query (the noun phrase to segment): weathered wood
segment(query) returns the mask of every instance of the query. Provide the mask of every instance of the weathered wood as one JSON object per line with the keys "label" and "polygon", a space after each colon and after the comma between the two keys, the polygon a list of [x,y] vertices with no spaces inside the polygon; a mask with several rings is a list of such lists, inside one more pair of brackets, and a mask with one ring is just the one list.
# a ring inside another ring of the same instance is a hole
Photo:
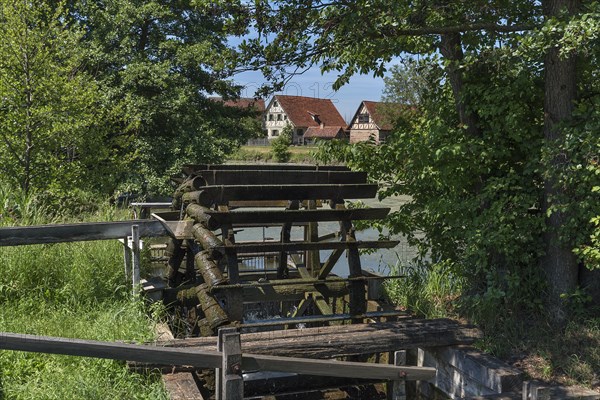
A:
{"label": "weathered wood", "polygon": [[[297,329],[241,334],[243,352],[277,355],[301,356],[311,358],[328,358],[395,351],[400,348],[405,349],[421,347],[433,347],[472,343],[483,336],[481,332],[472,326],[460,324],[449,319],[417,320],[408,319],[397,322],[391,322]],[[185,347],[195,347],[199,349],[216,349],[216,342],[215,338],[192,338],[161,343],[166,346]]]}
{"label": "weathered wood", "polygon": [[[284,251],[279,253],[279,263],[277,271],[277,276],[280,280],[282,278],[286,278],[289,276],[289,272],[287,264],[288,260],[288,253]],[[292,222],[285,222],[282,227],[280,238],[281,243],[285,243],[290,242],[291,234]],[[295,200],[290,201],[286,210],[298,210],[300,206],[299,201]]]}
{"label": "weathered wood", "polygon": [[172,209],[177,210],[181,208],[182,202],[182,197],[185,193],[198,190],[204,186],[206,186],[206,181],[200,176],[192,176],[184,181],[180,186],[178,186],[173,195],[172,204]]}
{"label": "weathered wood", "polygon": [[140,257],[140,242],[139,225],[135,224],[136,225],[132,225],[132,246],[131,250],[132,260],[132,277],[133,295],[138,297],[140,288],[139,289],[140,279],[140,265],[141,261]]}
{"label": "weathered wood", "polygon": [[189,204],[186,208],[186,213],[189,217],[193,219],[198,223],[210,230],[215,230],[223,223],[218,220],[214,218],[210,213],[211,210],[198,204]]}
{"label": "weathered wood", "polygon": [[214,329],[227,324],[230,322],[227,315],[218,302],[208,291],[208,287],[206,284],[202,284],[189,289],[182,290],[177,293],[177,299],[182,303],[192,305],[200,304],[201,307],[212,329]]}
{"label": "weathered wood", "polygon": [[[236,250],[238,254],[255,253],[269,252],[317,250],[325,250],[346,249],[352,246],[357,249],[368,248],[394,248],[400,241],[370,241],[342,242],[320,242],[316,243],[295,241],[290,243],[270,242],[250,242],[236,244],[230,247]],[[225,246],[216,249],[225,252]]]}
{"label": "weathered wood", "polygon": [[259,356],[243,356],[243,367],[247,370],[267,370],[305,374],[318,375],[324,375],[336,377],[355,377],[365,379],[378,379],[395,380],[399,379],[412,380],[421,380],[430,378],[435,376],[435,369],[423,367],[398,367],[385,364],[365,363],[337,361],[313,359],[283,357],[263,355]]}
{"label": "weathered wood", "polygon": [[[283,284],[279,282],[275,284],[267,282],[259,282],[252,284],[228,285],[224,287],[216,286],[211,289],[212,291],[223,290],[243,290],[243,301],[248,302],[273,301],[294,301],[301,300],[306,292],[316,291],[327,297],[338,297],[343,296],[349,292],[345,281],[323,282],[309,282],[289,280],[293,282]],[[191,306],[199,304],[200,300],[197,293],[199,289],[194,287],[178,291],[176,296],[179,302],[186,305]],[[171,298],[172,294],[165,293],[165,298]]]}
{"label": "weathered wood", "polygon": [[162,379],[170,400],[205,400],[202,396],[199,390],[193,375],[191,372],[181,372],[166,374],[162,375]]}
{"label": "weathered wood", "polygon": [[334,171],[285,170],[210,170],[208,171],[197,171],[207,183],[209,185],[235,185],[241,183],[249,185],[270,185],[296,183],[299,184],[341,184],[366,183],[368,175],[364,172]]}
{"label": "weathered wood", "polygon": [[351,199],[372,198],[376,195],[378,187],[376,184],[348,184],[320,185],[241,185],[219,186],[207,186],[198,191],[185,193],[183,196],[183,201],[189,203],[196,203],[208,207],[214,204],[225,204],[230,201],[235,200],[311,200],[335,198],[347,198]]}
{"label": "weathered wood", "polygon": [[344,248],[339,248],[334,250],[322,266],[318,274],[318,279],[324,279],[328,276],[335,265],[339,259],[344,253]]}
{"label": "weathered wood", "polygon": [[[201,368],[219,368],[222,364],[222,352],[202,350],[158,347],[151,346],[102,342],[98,341],[30,335],[3,333],[0,336],[0,349],[56,354],[148,362],[156,362],[174,365],[189,365]],[[244,370],[265,370],[308,374],[324,376],[353,377],[372,379],[394,379],[403,378],[408,380],[417,379],[421,380],[430,378],[435,375],[435,370],[431,368],[419,367],[398,367],[381,364],[346,362],[262,355],[244,354],[242,358],[242,366]]]}
{"label": "weathered wood", "polygon": [[0,228],[0,246],[13,246],[39,244],[45,244],[67,242],[120,239],[129,236],[131,233],[132,225],[139,225],[139,237],[154,237],[167,236],[168,233],[161,223],[155,220],[133,220],[129,221],[64,224]]}
{"label": "weathered wood", "polygon": [[168,257],[167,265],[168,267],[167,276],[167,280],[169,287],[176,287],[180,282],[180,278],[179,269],[185,255],[185,251],[182,247],[182,240],[170,238],[167,243],[167,247],[165,251],[165,256]]}
{"label": "weathered wood", "polygon": [[213,259],[218,260],[223,257],[223,253],[216,249],[223,247],[223,242],[210,230],[204,227],[200,224],[196,224],[193,228],[193,235],[197,242],[198,241],[205,251],[207,251]]}
{"label": "weathered wood", "polygon": [[243,400],[244,394],[244,385],[242,375],[242,357],[239,333],[227,333],[218,336],[222,339],[223,362],[221,374],[222,373],[223,398],[227,400]]}
{"label": "weathered wood", "polygon": [[303,164],[217,164],[185,164],[182,168],[183,173],[187,175],[195,174],[199,174],[204,171],[217,170],[242,170],[246,171],[257,170],[292,170],[315,171],[351,171],[347,166],[326,166]]}
{"label": "weathered wood", "polygon": [[[406,383],[402,380],[392,381],[392,400],[406,400]],[[402,366],[406,365],[406,357],[407,355],[406,350],[402,350],[394,352],[394,365],[398,366]]]}
{"label": "weathered wood", "polygon": [[188,365],[203,368],[215,368],[221,365],[222,359],[222,354],[216,351],[201,351],[190,349],[167,348],[144,345],[139,345],[67,338],[8,333],[0,333],[0,349],[77,356],[100,358],[149,363],[157,363],[167,365]]}
{"label": "weathered wood", "polygon": [[[220,366],[222,367],[215,370],[215,400],[227,400],[226,396],[225,398],[223,381],[224,383],[223,365]],[[230,333],[238,333],[237,329],[234,327],[227,327],[223,328],[219,328],[217,335],[217,350],[222,353],[224,349],[224,335]]]}
{"label": "weathered wood", "polygon": [[196,267],[209,287],[220,285],[226,283],[227,279],[223,275],[219,267],[215,261],[211,256],[212,253],[208,251],[201,251],[195,255],[194,259]]}
{"label": "weathered wood", "polygon": [[[302,324],[330,324],[334,325],[339,322],[357,319],[365,319],[372,320],[380,318],[390,319],[405,318],[406,316],[404,312],[393,311],[389,312],[383,311],[378,311],[374,312],[368,312],[361,315],[339,314],[333,314],[325,315],[284,318],[277,318],[266,320],[247,321],[240,325],[239,325],[241,329],[249,329],[284,326]],[[317,303],[314,300],[312,304]],[[313,296],[311,294],[311,301]]]}

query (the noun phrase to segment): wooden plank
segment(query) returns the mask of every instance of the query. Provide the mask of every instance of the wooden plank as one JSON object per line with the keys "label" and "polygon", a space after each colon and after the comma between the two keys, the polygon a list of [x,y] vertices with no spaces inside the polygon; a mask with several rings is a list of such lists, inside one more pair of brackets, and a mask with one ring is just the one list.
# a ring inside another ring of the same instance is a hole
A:
{"label": "wooden plank", "polygon": [[367,183],[367,175],[365,172],[331,171],[289,170],[209,170],[207,171],[198,171],[199,175],[206,181],[207,185],[235,185],[239,184],[252,185],[262,185],[285,184],[295,183],[300,184],[342,184],[363,183]]}
{"label": "wooden plank", "polygon": [[208,207],[214,204],[224,204],[234,200],[311,200],[337,198],[358,199],[375,197],[379,186],[375,184],[336,184],[332,185],[322,184],[309,185],[308,183],[303,185],[240,185],[218,186],[207,186],[198,191],[184,193],[183,198],[184,202],[201,204]]}
{"label": "wooden plank", "polygon": [[155,220],[131,220],[129,221],[66,224],[46,225],[0,228],[0,246],[11,246],[54,243],[84,241],[121,239],[131,235],[132,225],[138,225],[140,237],[154,237],[167,236],[168,232],[160,222]]}
{"label": "wooden plank", "polygon": [[187,351],[175,348],[164,348],[149,346],[66,338],[7,333],[0,333],[0,349],[22,351],[100,358],[163,364],[170,365],[188,365],[203,368],[216,368],[220,366],[222,361],[222,353],[215,351],[200,351],[187,349]]}
{"label": "wooden plank", "polygon": [[[370,241],[342,242],[319,242],[315,243],[295,241],[290,243],[270,242],[253,242],[239,243],[231,246],[236,250],[238,254],[269,252],[293,251],[316,250],[325,250],[346,249],[350,246],[354,246],[356,249],[371,248],[394,248],[400,241]],[[222,252],[225,252],[227,245],[217,249]]]}
{"label": "wooden plank", "polygon": [[349,362],[313,359],[272,356],[263,355],[259,356],[243,356],[243,367],[247,370],[266,370],[284,372],[290,372],[311,375],[371,379],[375,379],[396,380],[400,379],[409,380],[420,380],[429,379],[435,376],[435,369],[424,367],[412,367],[404,366],[400,367],[384,364]]}
{"label": "wooden plank", "polygon": [[318,171],[351,171],[347,166],[325,166],[305,164],[278,164],[273,163],[271,164],[183,164],[182,171],[187,174],[197,174],[202,171],[217,170],[242,170],[246,171],[259,170],[278,170],[283,171],[287,170]]}
{"label": "wooden plank", "polygon": [[193,375],[191,372],[177,372],[179,373],[167,374],[162,375],[162,379],[166,390],[168,392],[170,400],[204,400],[199,390]]}
{"label": "wooden plank", "polygon": [[[390,322],[297,329],[241,334],[243,352],[248,352],[275,355],[301,356],[311,358],[329,358],[353,355],[371,354],[421,347],[433,347],[472,343],[483,336],[481,332],[472,326],[460,324],[449,319],[419,320],[406,319],[396,322]],[[191,338],[183,340],[177,340],[163,343],[167,346],[216,349],[216,340],[212,338]]]}
{"label": "wooden plank", "polygon": [[[202,368],[217,368],[222,365],[222,352],[203,350],[173,348],[114,343],[86,340],[6,333],[0,333],[0,349],[56,354],[148,362],[155,362],[174,365],[190,365]],[[435,369],[423,367],[399,367],[381,364],[360,363],[273,356],[248,354],[242,356],[242,365],[245,370],[261,370],[300,373],[323,376],[352,377],[371,379],[393,379],[420,380],[429,379],[435,375]]]}

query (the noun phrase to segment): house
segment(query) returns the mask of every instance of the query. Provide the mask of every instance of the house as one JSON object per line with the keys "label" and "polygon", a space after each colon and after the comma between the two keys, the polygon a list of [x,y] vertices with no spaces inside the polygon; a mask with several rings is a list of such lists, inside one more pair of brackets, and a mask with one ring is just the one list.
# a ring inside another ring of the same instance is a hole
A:
{"label": "house", "polygon": [[381,112],[381,108],[384,103],[369,101],[366,100],[361,102],[352,120],[349,128],[350,134],[350,143],[355,143],[369,140],[371,137],[378,144],[385,141],[392,129],[392,125],[388,122]]}
{"label": "house", "polygon": [[[291,125],[293,132],[292,144],[305,144],[308,140],[313,141],[317,139],[331,139],[335,137],[344,137],[346,123],[330,99],[320,99],[311,97],[280,95],[275,95],[271,100],[266,108],[264,116],[265,125],[269,140],[278,137],[286,125]],[[309,136],[305,139],[307,132]]]}

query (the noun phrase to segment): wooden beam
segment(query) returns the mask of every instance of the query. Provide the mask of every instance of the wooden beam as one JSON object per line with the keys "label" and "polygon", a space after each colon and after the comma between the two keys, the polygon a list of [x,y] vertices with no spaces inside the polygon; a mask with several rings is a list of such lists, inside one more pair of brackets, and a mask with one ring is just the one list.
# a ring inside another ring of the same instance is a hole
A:
{"label": "wooden beam", "polygon": [[185,193],[183,196],[183,202],[196,203],[208,207],[214,204],[225,204],[230,201],[237,200],[310,200],[336,198],[343,198],[354,199],[371,198],[375,197],[379,186],[375,184],[336,184],[332,185],[324,184],[320,184],[312,185],[306,184],[295,185],[291,184],[289,185],[240,185],[218,186],[206,186],[201,190]]}
{"label": "wooden beam", "polygon": [[138,225],[140,237],[154,237],[167,236],[168,232],[162,224],[162,223],[156,220],[132,220],[128,221],[63,224],[0,228],[0,246],[11,246],[83,241],[121,239],[131,235],[131,230],[133,225]]}
{"label": "wooden beam", "polygon": [[344,249],[340,248],[335,249],[322,266],[318,274],[318,279],[325,279],[329,274],[337,262],[344,252]]}
{"label": "wooden beam", "polygon": [[138,345],[66,338],[8,333],[0,333],[0,349],[77,356],[89,357],[164,364],[171,365],[189,365],[204,368],[218,368],[222,362],[222,354],[216,351],[170,348],[163,348],[144,345]]}
{"label": "wooden beam", "polygon": [[[315,243],[295,241],[290,243],[270,242],[258,242],[240,243],[230,246],[236,250],[238,254],[272,252],[288,251],[321,250],[347,249],[348,247],[353,246],[357,249],[372,248],[394,248],[400,241],[370,241],[342,242],[319,242]],[[224,252],[228,246],[218,247],[219,251]]]}
{"label": "wooden beam", "polygon": [[182,166],[182,171],[187,174],[197,174],[202,171],[217,170],[241,170],[245,171],[260,170],[291,170],[314,171],[351,171],[347,166],[324,166],[304,164],[217,164],[213,165],[209,164],[186,164]]}
{"label": "wooden beam", "polygon": [[[222,366],[223,353],[217,351],[175,348],[103,342],[98,341],[19,334],[3,333],[0,336],[0,349],[101,358],[147,362],[176,365],[189,365],[201,368],[218,368]],[[382,364],[361,363],[261,355],[245,354],[242,358],[242,366],[244,370],[261,370],[300,373],[323,376],[334,376],[339,377],[395,380],[399,379],[416,380],[426,380],[435,376],[435,369],[424,367],[399,367]]]}
{"label": "wooden beam", "polygon": [[274,185],[294,183],[301,184],[342,184],[367,183],[367,174],[363,172],[335,171],[284,170],[209,170],[207,171],[198,171],[199,175],[205,180],[207,185],[234,185],[238,184],[257,185]]}
{"label": "wooden beam", "polygon": [[[280,355],[299,356],[311,358],[327,358],[380,353],[401,349],[442,347],[463,344],[470,344],[483,337],[481,331],[472,326],[463,324],[447,319],[422,320],[418,319],[404,319],[396,322],[386,322],[284,330],[241,334],[242,351],[270,355]],[[192,338],[164,342],[164,346],[185,347],[193,347],[199,349],[216,349],[216,340],[212,338]]]}

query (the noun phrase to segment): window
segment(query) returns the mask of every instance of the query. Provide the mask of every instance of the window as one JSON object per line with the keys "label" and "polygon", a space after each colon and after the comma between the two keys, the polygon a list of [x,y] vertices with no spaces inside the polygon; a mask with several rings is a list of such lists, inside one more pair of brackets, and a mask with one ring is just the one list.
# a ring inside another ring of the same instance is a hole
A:
{"label": "window", "polygon": [[304,133],[305,132],[301,129],[297,129],[297,133],[296,131],[297,136],[302,136]]}
{"label": "window", "polygon": [[359,114],[358,117],[358,123],[369,123],[369,114],[367,113],[363,114]]}
{"label": "window", "polygon": [[277,130],[272,130],[271,132],[271,136],[279,136],[279,131]]}
{"label": "window", "polygon": [[279,106],[277,101],[275,100],[273,103],[273,107],[278,107]]}
{"label": "window", "polygon": [[273,114],[269,114],[269,121],[273,121],[274,119],[274,115]]}
{"label": "window", "polygon": [[282,114],[277,114],[277,121],[282,121]]}
{"label": "window", "polygon": [[284,120],[287,120],[288,119],[287,115],[283,114],[285,115],[283,116]]}

